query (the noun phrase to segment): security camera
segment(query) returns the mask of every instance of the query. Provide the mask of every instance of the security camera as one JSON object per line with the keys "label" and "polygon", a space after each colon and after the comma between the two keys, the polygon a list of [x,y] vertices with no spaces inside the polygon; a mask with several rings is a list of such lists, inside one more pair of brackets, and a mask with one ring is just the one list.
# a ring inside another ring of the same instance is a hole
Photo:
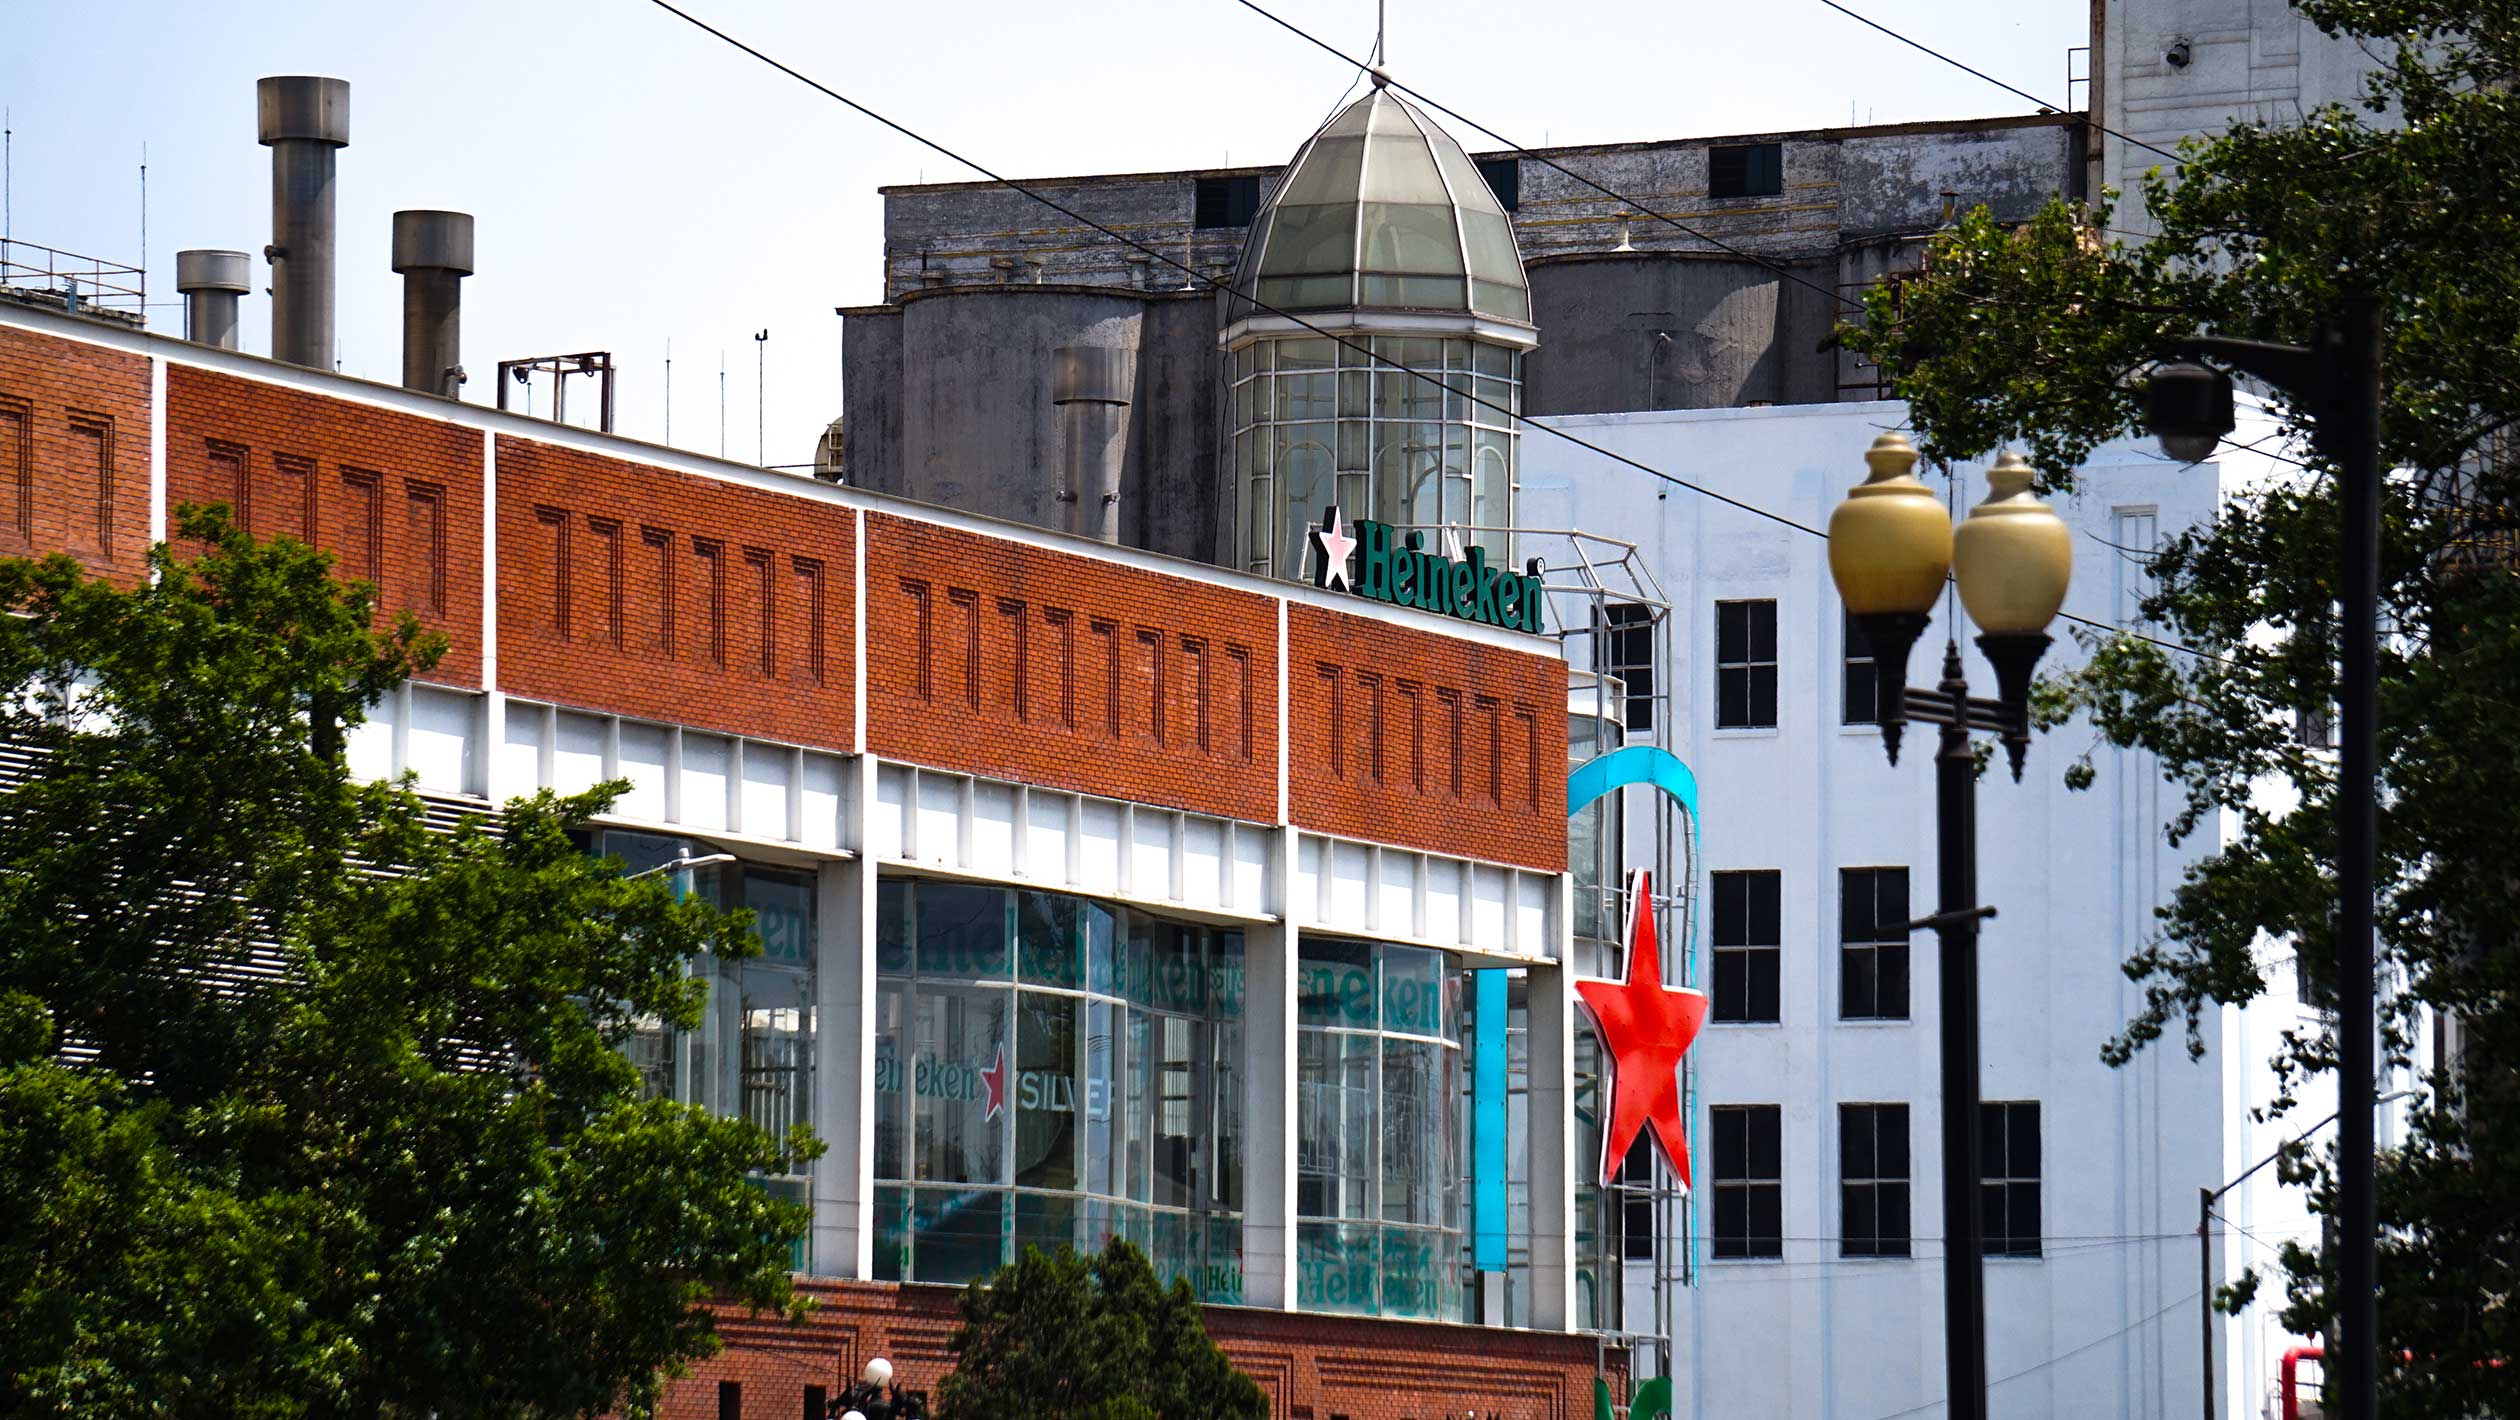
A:
{"label": "security camera", "polygon": [[2184,69],[2190,65],[2193,57],[2191,40],[2182,36],[2174,40],[2165,52],[2163,57],[2165,62],[2175,69]]}

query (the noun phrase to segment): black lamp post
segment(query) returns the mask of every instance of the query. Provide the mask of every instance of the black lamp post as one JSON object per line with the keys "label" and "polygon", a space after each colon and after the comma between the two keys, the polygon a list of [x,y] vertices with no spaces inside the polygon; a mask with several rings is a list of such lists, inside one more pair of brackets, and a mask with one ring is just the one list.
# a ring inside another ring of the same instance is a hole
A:
{"label": "black lamp post", "polygon": [[[1829,528],[1831,573],[1852,620],[1871,645],[1886,680],[1879,715],[1886,753],[1895,766],[1905,723],[1912,718],[1941,727],[1936,751],[1938,911],[1907,926],[1934,928],[1938,937],[1947,1396],[1950,1420],[1982,1420],[1986,1412],[1977,965],[1978,924],[1995,910],[1977,903],[1973,729],[2000,736],[2018,782],[2029,743],[2028,688],[2071,576],[2071,539],[2060,518],[2030,493],[2033,471],[2015,454],[2005,453],[1988,472],[1989,494],[1955,533],[1940,500],[1913,475],[1917,453],[1903,435],[1880,435],[1866,455],[1872,474],[1834,511]],[[1907,660],[1949,578],[1955,579],[1970,616],[1982,629],[1975,641],[1996,669],[1999,697],[1992,701],[1970,697],[1955,636],[1947,642],[1939,684],[1929,691],[1905,686]]]}
{"label": "black lamp post", "polygon": [[2375,1026],[2373,926],[2376,846],[2376,658],[2380,541],[2382,320],[2378,300],[2360,295],[2346,299],[2308,347],[2200,336],[2166,351],[2175,361],[2155,369],[2146,392],[2147,422],[2170,456],[2192,462],[2204,459],[2235,425],[2231,376],[2199,362],[2215,359],[2288,392],[2312,422],[2312,441],[2337,468],[2340,494],[2340,641],[2337,934],[2335,972],[2338,1013],[2339,1126],[2337,1351],[2332,1374],[2343,1420],[2372,1420],[2376,1412],[2376,1211],[2374,1198]]}

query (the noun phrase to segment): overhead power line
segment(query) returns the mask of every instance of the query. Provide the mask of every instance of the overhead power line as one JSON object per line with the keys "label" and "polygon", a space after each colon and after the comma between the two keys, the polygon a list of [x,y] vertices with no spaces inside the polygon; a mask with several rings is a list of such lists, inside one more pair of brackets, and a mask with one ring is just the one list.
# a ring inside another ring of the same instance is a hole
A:
{"label": "overhead power line", "polygon": [[[1861,304],[1837,289],[1816,283],[1774,260],[1719,239],[1567,167],[1545,153],[1527,147],[1397,79],[1384,74],[1384,82],[1442,114],[1500,144],[1520,158],[1535,161],[1580,184],[1627,206],[1637,215],[1652,218],[1728,254],[1748,260],[1851,309],[1862,310]],[[1250,0],[1235,0],[1238,4],[1365,73],[1374,72],[1372,66],[1347,54],[1326,41]]]}
{"label": "overhead power line", "polygon": [[[1889,28],[1835,0],[1819,0],[1822,4],[1914,49],[2041,107],[2062,113],[2065,109],[1969,65],[1952,56]],[[2085,121],[2099,131],[2183,165],[2186,161],[2180,154],[2108,127],[2095,116],[2087,114]]]}
{"label": "overhead power line", "polygon": [[[1200,272],[1181,260],[1091,218],[1032,187],[1005,176],[826,85],[667,0],[649,0],[657,8],[896,133],[1173,270],[1217,290],[1230,290],[1230,283]],[[1247,295],[1236,294],[1233,298],[1379,364],[1453,394],[1473,404],[1627,468],[1749,514],[1825,541],[1825,530],[1670,473],[1552,425],[1535,422],[1468,389],[1456,388],[1439,376],[1413,368],[1338,333]],[[2062,619],[2208,660],[2225,661],[2224,657],[2093,619],[2063,612]]]}

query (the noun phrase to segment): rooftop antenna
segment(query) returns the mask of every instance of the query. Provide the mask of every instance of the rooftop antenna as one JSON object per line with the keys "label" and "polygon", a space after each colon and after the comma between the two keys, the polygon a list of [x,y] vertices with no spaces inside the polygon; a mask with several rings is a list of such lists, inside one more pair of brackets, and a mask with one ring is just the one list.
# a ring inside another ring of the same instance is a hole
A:
{"label": "rooftop antenna", "polygon": [[141,299],[141,318],[144,328],[147,319],[146,286],[146,270],[148,262],[147,183],[147,149],[144,141],[141,146],[139,169],[139,227],[140,249],[139,256]]}
{"label": "rooftop antenna", "polygon": [[672,364],[670,335],[666,338],[664,368],[665,414],[664,443],[670,447],[672,443],[671,428],[672,397],[671,390],[671,374]]}
{"label": "rooftop antenna", "polygon": [[1369,67],[1376,70],[1383,70],[1387,64],[1386,41],[1387,0],[1377,0],[1377,31],[1371,54]]}
{"label": "rooftop antenna", "polygon": [[766,344],[769,331],[765,328],[755,334],[757,353],[757,464],[766,466]]}
{"label": "rooftop antenna", "polygon": [[0,107],[0,242],[13,238],[13,130],[10,110]]}
{"label": "rooftop antenna", "polygon": [[726,355],[723,346],[721,352],[720,385],[720,459],[725,458],[726,442]]}

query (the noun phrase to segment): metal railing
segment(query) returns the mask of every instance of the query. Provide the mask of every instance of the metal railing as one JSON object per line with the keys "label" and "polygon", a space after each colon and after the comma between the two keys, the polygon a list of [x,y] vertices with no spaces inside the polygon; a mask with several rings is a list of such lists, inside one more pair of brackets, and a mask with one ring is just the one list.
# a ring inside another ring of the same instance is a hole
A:
{"label": "metal railing", "polygon": [[59,294],[73,311],[83,304],[118,311],[138,318],[144,314],[147,302],[145,269],[16,239],[0,239],[0,287],[13,287]]}

